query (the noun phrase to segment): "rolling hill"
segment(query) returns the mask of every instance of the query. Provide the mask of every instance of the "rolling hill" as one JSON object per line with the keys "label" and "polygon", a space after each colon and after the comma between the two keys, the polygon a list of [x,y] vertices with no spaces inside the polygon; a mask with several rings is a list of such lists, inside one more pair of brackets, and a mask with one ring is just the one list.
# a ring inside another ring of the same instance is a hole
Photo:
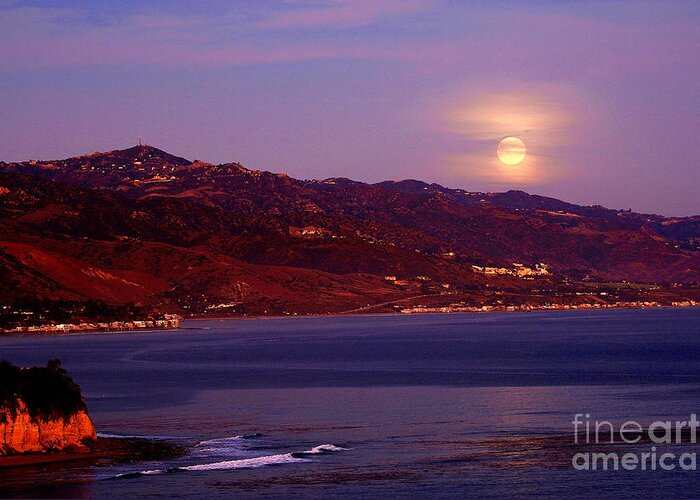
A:
{"label": "rolling hill", "polygon": [[370,184],[344,179],[298,180],[282,174],[247,169],[238,163],[217,165],[180,158],[150,146],[136,147],[60,160],[0,164],[0,302],[6,311],[16,311],[17,300],[63,301],[72,304],[96,299],[116,306],[132,305],[146,310],[198,314],[298,314],[387,309],[424,302],[432,304],[511,304],[580,303],[584,301],[660,300],[664,303],[695,298],[700,280],[700,217],[672,218],[574,204],[521,192],[479,193],[411,180]]}

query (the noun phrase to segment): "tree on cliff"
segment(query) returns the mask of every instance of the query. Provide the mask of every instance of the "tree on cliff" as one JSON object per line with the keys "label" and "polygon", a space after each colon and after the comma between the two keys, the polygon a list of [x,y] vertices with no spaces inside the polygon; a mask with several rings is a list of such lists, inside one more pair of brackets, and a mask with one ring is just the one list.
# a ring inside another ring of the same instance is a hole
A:
{"label": "tree on cliff", "polygon": [[86,410],[86,405],[81,393],[79,385],[74,382],[63,367],[59,359],[53,359],[48,362],[46,367],[20,368],[7,361],[0,361],[0,411],[0,421],[4,422],[8,412],[13,418],[16,414],[19,402],[23,401],[32,419],[40,419],[46,421],[52,419],[62,418],[66,420],[79,411]]}

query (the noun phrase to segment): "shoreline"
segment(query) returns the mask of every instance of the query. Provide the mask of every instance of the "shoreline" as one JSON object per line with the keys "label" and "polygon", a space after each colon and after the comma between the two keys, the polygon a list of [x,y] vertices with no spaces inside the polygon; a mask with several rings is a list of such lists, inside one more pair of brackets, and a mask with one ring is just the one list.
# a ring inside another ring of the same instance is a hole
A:
{"label": "shoreline", "polygon": [[101,322],[72,323],[60,324],[48,324],[21,326],[10,329],[4,329],[0,330],[0,335],[5,334],[56,334],[108,332],[133,332],[143,330],[171,330],[180,328],[180,316],[174,315],[165,319]]}
{"label": "shoreline", "polygon": [[0,469],[11,467],[18,467],[40,465],[51,463],[74,461],[99,458],[95,452],[83,452],[79,453],[63,452],[55,452],[57,453],[34,454],[21,454],[4,456],[0,456]]}
{"label": "shoreline", "polygon": [[[377,317],[392,316],[402,317],[416,315],[484,314],[495,313],[519,313],[565,311],[596,311],[634,309],[641,310],[664,309],[676,309],[696,308],[700,307],[700,303],[693,303],[685,305],[674,304],[640,305],[608,305],[604,307],[588,304],[581,306],[570,306],[564,305],[552,307],[520,306],[502,306],[493,309],[469,308],[462,310],[447,310],[443,307],[427,308],[415,308],[410,312],[388,312],[366,313],[358,312],[346,313],[342,312],[301,314],[274,315],[218,316],[201,316],[183,317],[180,322],[219,321],[239,321],[268,319],[272,320],[302,318],[362,317],[367,316]],[[178,326],[177,328],[157,327],[149,327],[130,329],[101,329],[89,328],[66,331],[58,330],[8,331],[0,331],[0,339],[4,336],[69,335],[96,334],[135,334],[143,332],[176,331],[189,329]]]}
{"label": "shoreline", "polygon": [[449,311],[441,311],[427,310],[418,312],[404,313],[400,312],[356,313],[322,313],[290,315],[259,315],[237,316],[195,316],[183,318],[182,322],[217,321],[225,321],[234,320],[238,321],[268,319],[322,318],[345,317],[381,317],[394,316],[401,317],[421,315],[479,314],[502,313],[556,312],[561,311],[598,311],[632,309],[641,310],[666,309],[679,309],[700,308],[700,303],[689,305],[668,305],[646,306],[630,306],[626,305],[605,307],[564,307],[550,308],[508,309]]}
{"label": "shoreline", "polygon": [[48,464],[84,461],[88,461],[92,463],[126,463],[136,460],[144,461],[170,459],[184,454],[185,449],[180,443],[169,440],[161,440],[155,441],[138,437],[98,437],[95,445],[95,449],[91,451],[32,453],[9,455],[0,456],[0,470],[11,468],[33,466]]}

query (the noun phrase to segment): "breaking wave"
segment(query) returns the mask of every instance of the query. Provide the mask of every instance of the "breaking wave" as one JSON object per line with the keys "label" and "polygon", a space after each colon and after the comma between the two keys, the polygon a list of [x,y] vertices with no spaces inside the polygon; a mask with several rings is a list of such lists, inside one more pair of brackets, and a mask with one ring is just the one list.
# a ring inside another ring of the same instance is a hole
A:
{"label": "breaking wave", "polygon": [[242,459],[224,461],[205,464],[177,467],[177,470],[199,471],[206,470],[223,470],[247,468],[254,468],[272,465],[300,462],[306,462],[310,460],[294,457],[292,453],[285,454],[281,454]]}
{"label": "breaking wave", "polygon": [[[200,471],[246,469],[275,465],[294,463],[302,463],[311,461],[310,456],[349,450],[349,449],[330,444],[321,444],[310,449],[298,452],[283,453],[249,458],[244,458],[200,464],[186,465],[157,469],[134,472],[129,472],[113,476],[113,478],[125,478],[156,474],[173,473],[188,471]],[[222,442],[234,442],[243,438],[238,436],[231,438],[224,438],[216,440],[201,441],[200,445],[205,444],[210,445]]]}
{"label": "breaking wave", "polygon": [[191,452],[195,456],[207,456],[216,455],[224,456],[242,453],[245,448],[245,441],[261,436],[261,434],[251,434],[249,435],[241,435],[230,437],[205,440],[198,443]]}
{"label": "breaking wave", "polygon": [[342,451],[346,451],[350,449],[341,447],[331,444],[323,444],[305,451],[292,453],[291,455],[295,456],[314,455],[326,453],[332,453]]}

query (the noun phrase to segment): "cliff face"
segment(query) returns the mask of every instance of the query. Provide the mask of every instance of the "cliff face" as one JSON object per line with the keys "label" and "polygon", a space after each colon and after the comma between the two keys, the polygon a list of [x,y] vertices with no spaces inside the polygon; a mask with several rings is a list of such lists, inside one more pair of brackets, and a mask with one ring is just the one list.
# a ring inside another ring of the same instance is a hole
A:
{"label": "cliff face", "polygon": [[89,452],[96,442],[96,433],[91,419],[84,410],[80,410],[67,418],[60,416],[45,420],[41,418],[31,418],[26,405],[22,400],[18,400],[15,408],[14,417],[8,409],[4,409],[4,413],[0,413],[0,456],[25,453],[39,453],[65,451],[70,452]]}
{"label": "cliff face", "polygon": [[55,359],[48,362],[46,367],[21,368],[0,360],[0,456],[26,453],[69,452],[88,452],[96,442],[96,433],[92,422],[87,413],[87,408],[79,387],[69,376],[59,360]]}

